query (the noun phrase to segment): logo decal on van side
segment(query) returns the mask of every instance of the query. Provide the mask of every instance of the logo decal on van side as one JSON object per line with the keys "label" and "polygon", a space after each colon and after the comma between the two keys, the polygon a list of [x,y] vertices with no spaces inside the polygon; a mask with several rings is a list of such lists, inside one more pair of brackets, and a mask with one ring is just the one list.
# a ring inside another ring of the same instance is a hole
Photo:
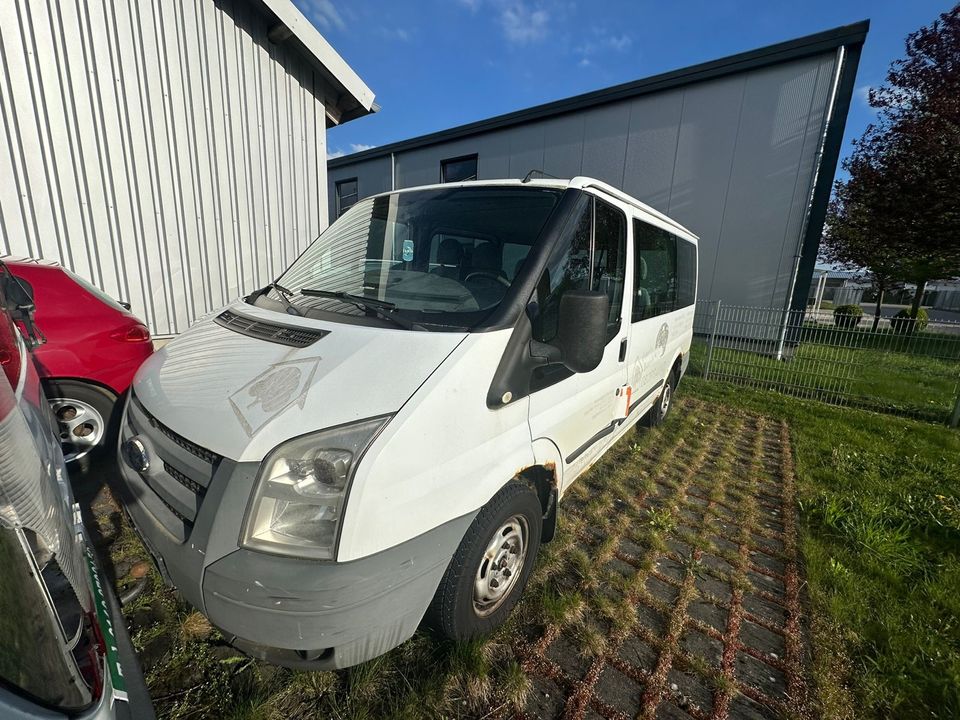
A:
{"label": "logo decal on van side", "polygon": [[660,355],[663,356],[666,351],[669,334],[668,324],[664,323],[660,328],[655,343],[655,349],[660,349]]}
{"label": "logo decal on van side", "polygon": [[309,358],[275,363],[266,370],[233,393],[229,399],[232,408],[247,435],[251,436],[273,418],[295,403],[303,408],[308,390],[313,380],[321,358]]}

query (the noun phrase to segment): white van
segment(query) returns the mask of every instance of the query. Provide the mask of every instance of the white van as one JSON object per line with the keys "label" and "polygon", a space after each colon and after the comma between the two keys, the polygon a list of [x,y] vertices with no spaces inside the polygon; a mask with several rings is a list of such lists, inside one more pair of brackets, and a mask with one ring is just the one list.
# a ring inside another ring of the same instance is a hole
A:
{"label": "white van", "polygon": [[120,450],[128,511],[167,579],[241,650],[292,668],[342,668],[375,657],[409,638],[424,618],[450,638],[462,639],[490,631],[505,620],[525,586],[540,544],[553,537],[558,501],[570,484],[642,417],[659,423],[688,362],[696,292],[697,237],[668,218],[601,181],[575,180],[484,181],[413,188],[362,199],[342,215],[272,284],[202,320],[147,361],[134,380],[121,428]]}

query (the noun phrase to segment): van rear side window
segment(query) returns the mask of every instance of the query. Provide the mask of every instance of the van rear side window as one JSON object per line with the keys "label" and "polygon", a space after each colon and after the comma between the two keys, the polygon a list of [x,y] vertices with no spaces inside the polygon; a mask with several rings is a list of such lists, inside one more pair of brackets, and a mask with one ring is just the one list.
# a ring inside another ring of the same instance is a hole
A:
{"label": "van rear side window", "polygon": [[677,237],[669,232],[634,218],[633,222],[635,255],[634,260],[634,295],[632,321],[637,322],[671,312],[692,305],[695,299],[696,281],[696,248],[692,243]]}

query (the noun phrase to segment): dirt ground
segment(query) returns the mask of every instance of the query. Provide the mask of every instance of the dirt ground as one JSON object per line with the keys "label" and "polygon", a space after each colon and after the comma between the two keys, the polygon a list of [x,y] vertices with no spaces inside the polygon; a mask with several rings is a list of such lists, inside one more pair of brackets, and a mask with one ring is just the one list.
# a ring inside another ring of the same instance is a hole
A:
{"label": "dirt ground", "polygon": [[[339,673],[296,673],[249,660],[224,644],[218,633],[150,573],[150,589],[124,609],[160,717],[378,717],[603,718],[800,718],[816,716],[806,675],[809,651],[801,566],[797,548],[795,486],[788,428],[781,422],[684,397],[664,427],[626,436],[566,494],[556,539],[544,547],[524,597],[507,626],[487,640],[461,648],[424,632],[378,661]],[[142,551],[105,487],[90,497],[106,566],[121,592],[131,586]]]}

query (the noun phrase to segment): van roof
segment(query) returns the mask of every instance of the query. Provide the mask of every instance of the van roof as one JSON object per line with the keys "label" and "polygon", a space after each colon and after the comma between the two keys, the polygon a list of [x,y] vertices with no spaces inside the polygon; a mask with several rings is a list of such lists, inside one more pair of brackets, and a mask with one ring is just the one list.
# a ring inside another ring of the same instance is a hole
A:
{"label": "van roof", "polygon": [[547,178],[539,178],[527,180],[509,179],[502,179],[441,183],[404,188],[377,194],[371,197],[421,190],[457,187],[486,187],[493,186],[512,187],[539,187],[559,189],[588,189],[611,197],[619,201],[630,205],[644,213],[652,216],[694,241],[698,241],[699,237],[688,229],[668,216],[609,184],[596,179],[584,176],[578,176],[571,179]]}

